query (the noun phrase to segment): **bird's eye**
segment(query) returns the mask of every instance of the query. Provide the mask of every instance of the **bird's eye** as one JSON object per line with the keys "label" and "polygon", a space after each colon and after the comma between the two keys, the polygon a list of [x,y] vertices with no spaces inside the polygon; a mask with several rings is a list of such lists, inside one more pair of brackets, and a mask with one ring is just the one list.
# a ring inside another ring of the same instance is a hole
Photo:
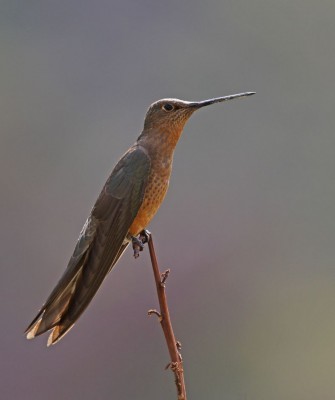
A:
{"label": "bird's eye", "polygon": [[164,111],[168,111],[168,112],[173,110],[174,108],[174,106],[173,105],[169,103],[165,103],[162,107]]}

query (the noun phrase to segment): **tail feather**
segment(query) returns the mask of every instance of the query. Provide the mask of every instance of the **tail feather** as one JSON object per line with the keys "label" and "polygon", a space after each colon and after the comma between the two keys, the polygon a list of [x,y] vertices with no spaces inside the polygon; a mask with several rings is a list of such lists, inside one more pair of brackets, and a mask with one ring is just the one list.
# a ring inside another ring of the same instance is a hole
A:
{"label": "tail feather", "polygon": [[38,325],[34,323],[34,336],[41,335],[55,326],[60,322],[66,312],[70,302],[73,293],[75,288],[76,282],[72,281],[63,291],[60,296],[55,299],[50,303],[47,303],[40,312],[39,315]]}
{"label": "tail feather", "polygon": [[[52,345],[59,341],[74,325],[77,320],[89,304],[99,287],[103,279],[101,281],[99,285],[95,285],[95,291],[89,285],[89,280],[82,278],[85,276],[84,269],[87,259],[86,257],[84,264],[79,268],[77,273],[70,281],[66,283],[62,279],[62,287],[57,286],[50,297],[32,322],[25,331],[27,339],[31,339],[44,333],[52,329],[48,339],[48,346]],[[121,247],[116,256],[109,270],[111,270],[123,253],[129,243],[125,243]]]}
{"label": "tail feather", "polygon": [[48,347],[55,344],[60,340],[61,340],[63,336],[71,330],[74,325],[74,322],[73,324],[69,326],[59,325],[55,326],[48,338],[47,344],[47,348]]}

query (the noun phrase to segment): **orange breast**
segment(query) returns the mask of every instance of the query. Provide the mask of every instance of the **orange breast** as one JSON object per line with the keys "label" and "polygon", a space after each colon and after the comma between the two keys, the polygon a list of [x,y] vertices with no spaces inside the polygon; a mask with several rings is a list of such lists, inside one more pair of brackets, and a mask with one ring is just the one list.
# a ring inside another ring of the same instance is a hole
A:
{"label": "orange breast", "polygon": [[135,219],[130,227],[129,232],[132,236],[138,235],[142,230],[146,228],[158,210],[165,197],[168,188],[170,175],[170,168],[168,168],[168,171],[160,171],[160,173],[154,172],[151,173],[144,196],[144,199],[142,204]]}

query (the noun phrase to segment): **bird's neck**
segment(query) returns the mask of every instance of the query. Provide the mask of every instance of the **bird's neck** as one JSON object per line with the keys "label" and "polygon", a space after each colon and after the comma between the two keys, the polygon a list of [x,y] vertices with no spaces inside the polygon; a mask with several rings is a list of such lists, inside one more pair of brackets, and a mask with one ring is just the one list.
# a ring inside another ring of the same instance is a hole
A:
{"label": "bird's neck", "polygon": [[160,158],[172,161],[174,151],[183,129],[178,130],[176,129],[159,129],[151,128],[143,131],[138,139],[137,143],[145,148],[151,158]]}

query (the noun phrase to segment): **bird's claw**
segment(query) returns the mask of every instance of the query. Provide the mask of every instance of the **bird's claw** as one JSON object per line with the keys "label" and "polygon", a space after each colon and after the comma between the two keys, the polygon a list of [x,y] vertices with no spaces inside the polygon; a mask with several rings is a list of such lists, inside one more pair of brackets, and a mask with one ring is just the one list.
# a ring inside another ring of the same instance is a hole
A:
{"label": "bird's claw", "polygon": [[138,258],[139,257],[139,253],[144,250],[144,244],[149,242],[150,237],[151,233],[147,230],[142,230],[138,237],[133,236],[131,237],[132,245],[134,252],[134,258]]}
{"label": "bird's claw", "polygon": [[142,242],[143,244],[148,243],[151,235],[151,232],[145,229],[140,232],[139,238]]}
{"label": "bird's claw", "polygon": [[134,236],[130,239],[132,240],[132,245],[134,252],[134,258],[138,258],[139,257],[139,253],[144,250],[144,245],[141,239]]}

